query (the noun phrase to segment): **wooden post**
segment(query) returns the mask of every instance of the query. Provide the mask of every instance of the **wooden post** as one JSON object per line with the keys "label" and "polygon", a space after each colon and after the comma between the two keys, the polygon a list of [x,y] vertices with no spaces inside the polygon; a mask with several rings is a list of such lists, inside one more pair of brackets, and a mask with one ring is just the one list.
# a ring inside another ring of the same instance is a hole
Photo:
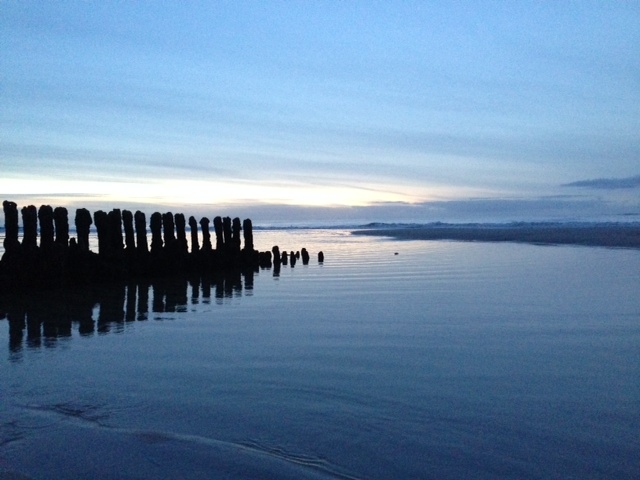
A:
{"label": "wooden post", "polygon": [[81,208],[76,210],[76,214],[75,221],[77,236],[78,243],[78,247],[80,251],[89,251],[89,239],[90,227],[92,223],[91,215],[89,211],[85,208]]}
{"label": "wooden post", "polygon": [[194,253],[199,251],[198,228],[198,224],[194,216],[189,216],[189,224],[191,232],[191,252]]}
{"label": "wooden post", "polygon": [[136,237],[136,241],[137,251],[140,253],[148,253],[148,242],[147,238],[146,217],[144,213],[140,211],[136,211],[134,217],[135,221]]}

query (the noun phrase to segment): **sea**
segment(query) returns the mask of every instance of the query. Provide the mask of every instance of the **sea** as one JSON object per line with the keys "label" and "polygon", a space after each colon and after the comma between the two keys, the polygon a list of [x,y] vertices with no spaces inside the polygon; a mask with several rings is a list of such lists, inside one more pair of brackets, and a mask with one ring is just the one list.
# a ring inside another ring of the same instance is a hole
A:
{"label": "sea", "polygon": [[417,241],[353,235],[348,229],[273,229],[254,231],[256,249],[309,250],[312,261],[205,282],[185,279],[144,284],[116,284],[85,292],[41,293],[2,299],[0,318],[0,479],[638,479],[640,469],[640,249],[443,241]]}

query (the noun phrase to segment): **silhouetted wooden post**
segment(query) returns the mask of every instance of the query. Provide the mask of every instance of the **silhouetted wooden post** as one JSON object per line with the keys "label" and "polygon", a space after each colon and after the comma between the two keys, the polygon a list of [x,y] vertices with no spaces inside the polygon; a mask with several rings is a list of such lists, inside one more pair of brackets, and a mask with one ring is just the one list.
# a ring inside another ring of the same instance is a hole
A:
{"label": "silhouetted wooden post", "polygon": [[62,207],[56,207],[54,210],[55,234],[56,233],[55,243],[63,247],[64,248],[68,248],[69,238],[69,231],[68,212],[66,208]]}
{"label": "silhouetted wooden post", "polygon": [[113,209],[108,215],[109,232],[110,244],[110,249],[115,252],[121,252],[123,249],[122,226],[122,215],[120,209]]}
{"label": "silhouetted wooden post", "polygon": [[101,210],[97,210],[99,211],[94,212],[94,222],[96,227],[98,239],[98,246],[100,255],[104,255],[108,253],[110,249],[109,236],[109,224],[108,217],[107,213]]}
{"label": "silhouetted wooden post", "polygon": [[178,251],[185,253],[189,252],[188,251],[188,246],[186,238],[186,232],[185,217],[183,213],[179,213],[175,215],[175,221],[177,241]]}
{"label": "silhouetted wooden post", "polygon": [[191,237],[191,252],[193,253],[199,251],[198,228],[198,224],[194,216],[189,216],[189,222]]}
{"label": "silhouetted wooden post", "polygon": [[151,253],[156,253],[161,251],[163,246],[162,233],[162,215],[158,212],[154,212],[150,218],[150,227],[152,235],[151,246]]}
{"label": "silhouetted wooden post", "polygon": [[175,246],[176,240],[175,236],[174,217],[170,211],[162,215],[162,222],[163,226],[164,236],[165,249],[173,249]]}
{"label": "silhouetted wooden post", "polygon": [[296,262],[297,260],[297,254],[296,256],[295,252],[291,251],[290,254],[290,264],[292,268],[295,267]]}
{"label": "silhouetted wooden post", "polygon": [[310,257],[308,252],[305,247],[301,249],[301,254],[303,265],[308,265]]}
{"label": "silhouetted wooden post", "polygon": [[322,251],[321,250],[318,254],[318,261],[319,263],[323,263],[324,261],[324,255]]}
{"label": "silhouetted wooden post", "polygon": [[239,252],[241,248],[241,224],[240,219],[236,217],[233,219],[232,228],[232,237],[231,246],[234,251]]}
{"label": "silhouetted wooden post", "polygon": [[11,252],[19,248],[20,244],[18,239],[19,225],[18,220],[19,222],[17,204],[13,202],[5,200],[3,203],[3,207],[5,218],[5,237],[3,245],[6,252]]}
{"label": "silhouetted wooden post", "polygon": [[125,236],[125,243],[126,249],[130,252],[135,251],[135,242],[133,220],[133,215],[131,211],[127,210],[122,210],[122,220],[124,228]]}
{"label": "silhouetted wooden post", "polygon": [[86,208],[81,208],[76,210],[75,223],[78,243],[78,247],[80,251],[89,251],[89,241],[90,227],[92,223],[91,213]]}
{"label": "silhouetted wooden post", "polygon": [[288,253],[285,251],[283,251],[281,257],[281,263],[286,266],[288,263]]}
{"label": "silhouetted wooden post", "polygon": [[227,248],[231,245],[232,237],[231,218],[229,217],[224,217],[223,220],[223,239],[224,247]]}
{"label": "silhouetted wooden post", "polygon": [[209,229],[209,225],[210,221],[207,217],[203,217],[200,221],[202,231],[203,241],[202,251],[208,252],[212,250],[211,238]]}
{"label": "silhouetted wooden post", "polygon": [[216,216],[213,221],[216,238],[216,250],[222,250],[224,246],[223,229],[223,222],[221,216]]}
{"label": "silhouetted wooden post", "polygon": [[22,247],[27,251],[34,251],[37,247],[37,223],[38,219],[36,206],[31,205],[22,208],[23,230],[23,234]]}
{"label": "silhouetted wooden post", "polygon": [[273,246],[272,249],[274,264],[275,264],[279,265],[281,262],[282,261],[280,252],[278,246]]}
{"label": "silhouetted wooden post", "polygon": [[47,205],[42,205],[38,211],[38,215],[40,226],[40,247],[44,250],[48,250],[53,246],[54,242],[53,210],[51,206]]}
{"label": "silhouetted wooden post", "polygon": [[249,219],[245,219],[243,222],[244,244],[244,250],[249,251],[253,251],[254,249],[252,229],[252,221]]}
{"label": "silhouetted wooden post", "polygon": [[137,251],[140,253],[147,253],[148,251],[147,231],[146,226],[146,217],[144,213],[140,211],[136,211],[134,217],[135,221],[136,237],[136,241]]}

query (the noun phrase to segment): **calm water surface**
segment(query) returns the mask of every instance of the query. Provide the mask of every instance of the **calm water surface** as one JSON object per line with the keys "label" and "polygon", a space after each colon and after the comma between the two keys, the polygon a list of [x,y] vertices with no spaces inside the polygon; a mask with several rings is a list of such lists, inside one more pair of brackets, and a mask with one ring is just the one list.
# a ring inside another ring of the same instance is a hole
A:
{"label": "calm water surface", "polygon": [[[163,478],[337,478],[348,479],[453,478],[637,478],[640,465],[640,252],[634,250],[454,242],[405,242],[363,237],[335,231],[256,231],[256,247],[264,251],[277,243],[283,251],[306,247],[313,254],[310,266],[283,267],[278,277],[270,270],[206,285],[180,282],[116,287],[59,301],[44,298],[3,301],[11,317],[0,321],[0,478],[70,479]],[[25,310],[27,320],[21,337],[11,327]],[[314,259],[318,249],[326,254],[323,266]],[[8,472],[19,472],[26,477],[10,477]]]}

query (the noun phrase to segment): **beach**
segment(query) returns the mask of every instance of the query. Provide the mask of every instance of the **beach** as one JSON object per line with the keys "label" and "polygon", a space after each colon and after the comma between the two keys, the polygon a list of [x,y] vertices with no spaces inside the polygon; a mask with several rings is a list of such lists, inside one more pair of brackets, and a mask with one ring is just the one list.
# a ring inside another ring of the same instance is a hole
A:
{"label": "beach", "polygon": [[462,225],[444,224],[435,224],[416,226],[387,226],[383,228],[369,228],[356,230],[352,233],[359,235],[384,236],[404,240],[447,240],[493,242],[516,242],[538,244],[576,245],[631,248],[640,248],[640,224],[551,224],[547,223],[539,224],[466,224]]}

